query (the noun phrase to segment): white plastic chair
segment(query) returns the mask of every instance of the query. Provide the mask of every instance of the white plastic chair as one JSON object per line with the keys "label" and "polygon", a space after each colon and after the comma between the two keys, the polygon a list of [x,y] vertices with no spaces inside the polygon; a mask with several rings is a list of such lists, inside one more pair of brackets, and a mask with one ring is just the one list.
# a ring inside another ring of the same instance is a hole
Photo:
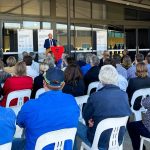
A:
{"label": "white plastic chair", "polygon": [[36,98],[40,97],[38,96],[45,92],[45,89],[43,88],[39,88],[41,89],[37,90],[35,97]]}
{"label": "white plastic chair", "polygon": [[11,141],[10,143],[5,143],[7,144],[0,145],[0,150],[11,150],[12,145]]}
{"label": "white plastic chair", "polygon": [[17,107],[19,107],[23,105],[24,103],[24,97],[28,97],[30,100],[31,90],[29,89],[26,89],[22,90],[14,91],[8,94],[6,103],[6,107],[9,107],[11,100],[15,99],[16,97],[18,99],[17,103]]}
{"label": "white plastic chair", "polygon": [[89,84],[88,88],[87,95],[90,95],[90,93],[93,88],[97,88],[99,84],[99,81],[95,81],[97,82],[93,82]]}
{"label": "white plastic chair", "polygon": [[109,142],[109,146],[108,150],[122,150],[123,148],[122,143],[119,147],[118,140],[118,136],[120,128],[121,127],[123,126],[126,127],[126,123],[127,123],[128,116],[124,117],[116,118],[110,118],[102,120],[98,125],[96,130],[92,146],[91,147],[91,148],[86,144],[83,142],[82,142],[80,150],[86,149],[87,150],[99,150],[98,145],[100,137],[102,133],[103,132],[108,129],[112,129],[112,131]]}
{"label": "white plastic chair", "polygon": [[140,150],[144,150],[143,149],[144,140],[150,142],[150,138],[145,138],[147,137],[140,136],[141,139],[140,144]]}
{"label": "white plastic chair", "polygon": [[[21,108],[24,103],[24,98],[27,97],[30,99],[31,91],[30,89],[26,89],[22,90],[14,91],[10,93],[9,92],[6,103],[6,107],[9,107],[15,112],[16,116],[17,116],[19,111],[20,111]],[[16,126],[16,131],[14,137],[17,138],[21,138],[23,133],[23,129],[21,128],[17,125]],[[15,99],[16,98],[18,99],[17,104],[16,106],[9,106],[11,101],[11,100]]]}
{"label": "white plastic chair", "polygon": [[46,146],[50,144],[54,144],[53,143],[55,144],[54,149],[55,150],[64,150],[64,144],[66,140],[72,140],[72,148],[73,146],[73,145],[77,129],[78,128],[70,128],[66,129],[63,129],[55,131],[52,131],[44,134],[39,137],[36,142],[35,149],[36,150],[41,150]]}
{"label": "white plastic chair", "polygon": [[79,106],[80,110],[80,114],[79,121],[82,121],[80,122],[84,123],[84,120],[82,116],[82,112],[83,104],[86,103],[87,103],[87,98],[88,100],[89,95],[83,95],[85,96],[81,96],[75,97],[76,101]]}
{"label": "white plastic chair", "polygon": [[133,108],[136,98],[140,97],[141,95],[143,100],[145,98],[146,98],[147,95],[150,95],[150,88],[146,88],[144,89],[136,90],[133,95],[131,101],[131,109],[135,116],[135,121],[139,121],[142,120],[142,112],[146,112],[146,110],[143,106],[138,110],[134,110]]}

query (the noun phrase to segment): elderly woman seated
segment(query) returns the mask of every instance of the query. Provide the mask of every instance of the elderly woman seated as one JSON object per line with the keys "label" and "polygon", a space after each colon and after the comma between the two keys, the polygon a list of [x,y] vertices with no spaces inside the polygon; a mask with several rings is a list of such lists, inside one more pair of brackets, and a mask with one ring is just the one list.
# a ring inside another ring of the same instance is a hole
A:
{"label": "elderly woman seated", "polygon": [[[11,92],[19,90],[28,89],[32,89],[33,83],[33,82],[32,78],[26,75],[26,64],[23,62],[18,62],[15,66],[15,75],[7,79],[4,84],[3,91],[3,98],[1,102],[0,100],[0,106],[6,107],[4,106],[6,106],[6,102],[8,94]],[[10,106],[14,106],[17,105],[17,99],[13,99],[10,103]]]}
{"label": "elderly woman seated", "polygon": [[[132,96],[135,91],[143,88],[150,88],[150,77],[148,77],[148,72],[146,64],[143,62],[139,63],[136,66],[136,76],[138,77],[132,78],[130,79],[129,82],[127,90],[128,95],[129,99],[129,103],[131,100]],[[134,109],[137,110],[139,109],[141,105],[139,105],[141,101],[141,100],[140,96],[135,102],[136,102],[134,106]]]}
{"label": "elderly woman seated", "polygon": [[[94,136],[98,123],[101,121],[107,118],[129,116],[131,113],[130,107],[128,103],[128,97],[126,93],[127,92],[122,91],[117,85],[116,87],[118,80],[118,74],[116,69],[111,65],[106,65],[101,68],[99,75],[99,79],[102,84],[103,84],[103,88],[92,94],[88,99],[87,104],[85,104],[85,106],[83,110],[83,117],[86,123],[86,126],[81,123],[79,123],[77,132],[77,136],[83,140],[86,144],[94,142],[93,141]],[[101,138],[100,139],[99,149],[108,149],[110,133],[110,131],[107,131],[103,133]],[[123,127],[120,131],[120,135],[118,141],[120,146],[121,143],[122,145],[123,136],[125,132],[125,130]]]}

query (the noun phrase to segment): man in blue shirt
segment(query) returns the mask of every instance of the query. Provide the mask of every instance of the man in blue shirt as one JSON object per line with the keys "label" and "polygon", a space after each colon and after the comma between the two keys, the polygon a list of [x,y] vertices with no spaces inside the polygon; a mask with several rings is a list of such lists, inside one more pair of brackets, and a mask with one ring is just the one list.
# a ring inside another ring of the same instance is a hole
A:
{"label": "man in blue shirt", "polygon": [[114,62],[115,60],[117,72],[121,75],[126,79],[127,79],[127,71],[123,66],[122,68],[121,62],[121,58],[119,54],[117,54],[113,56]]}
{"label": "man in blue shirt", "polygon": [[14,134],[15,134],[16,126],[15,127],[16,116],[14,112],[9,108],[5,108],[0,106],[0,145],[6,144],[7,143],[12,142]]}
{"label": "man in blue shirt", "polygon": [[[64,80],[64,76],[63,71],[60,70],[55,68],[50,68],[45,74],[43,84],[46,91],[46,92],[40,95],[38,99],[33,100],[29,100],[28,102],[24,104],[21,110],[18,115],[17,119],[17,123],[20,127],[25,128],[26,146],[26,150],[34,150],[36,142],[39,136],[43,135],[43,134],[48,132],[57,130],[67,128],[77,127],[78,123],[79,112],[79,108],[73,96],[68,94],[62,93],[61,89],[65,86]],[[65,142],[64,150],[68,150],[72,149],[72,145],[70,141]],[[52,150],[54,146],[55,145],[49,145],[44,148],[44,150]]]}
{"label": "man in blue shirt", "polygon": [[139,53],[135,55],[135,64],[130,67],[127,71],[127,75],[129,81],[130,78],[135,78],[136,76],[135,71],[136,73],[136,64],[144,61],[144,55],[140,53]]}

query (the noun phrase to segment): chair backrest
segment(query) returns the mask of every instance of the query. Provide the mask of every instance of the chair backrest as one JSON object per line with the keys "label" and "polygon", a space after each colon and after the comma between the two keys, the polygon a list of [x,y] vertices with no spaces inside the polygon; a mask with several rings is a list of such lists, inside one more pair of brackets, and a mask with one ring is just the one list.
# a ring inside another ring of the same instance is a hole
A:
{"label": "chair backrest", "polygon": [[142,107],[138,110],[137,111],[133,109],[134,104],[136,99],[137,98],[141,96],[142,98],[143,99],[147,97],[149,94],[150,96],[150,88],[146,88],[144,89],[136,90],[133,95],[131,101],[131,109],[135,116],[135,121],[143,120],[142,119],[142,114],[141,113],[147,110],[143,107]]}
{"label": "chair backrest", "polygon": [[79,106],[80,110],[80,115],[79,119],[82,123],[83,121],[82,112],[83,104],[86,103],[87,103],[87,98],[88,100],[89,95],[83,95],[85,96],[81,96],[75,97],[76,101]]}
{"label": "chair backrest", "polygon": [[45,89],[43,88],[39,88],[41,89],[38,89],[36,93],[35,98],[36,98],[40,97],[38,96],[45,92]]}
{"label": "chair backrest", "polygon": [[0,150],[11,150],[12,145],[11,141],[10,143],[5,143],[7,144],[0,145]]}
{"label": "chair backrest", "polygon": [[99,84],[99,81],[95,81],[97,82],[93,82],[89,84],[88,88],[87,95],[90,95],[92,89],[97,88]]}
{"label": "chair backrest", "polygon": [[55,144],[54,149],[55,150],[64,150],[64,144],[66,140],[72,140],[72,148],[73,146],[74,140],[77,129],[75,128],[69,128],[67,129],[63,129],[55,131],[48,132],[42,135],[37,139],[35,147],[35,150],[41,150],[46,146],[50,144],[54,144],[53,143]]}
{"label": "chair backrest", "polygon": [[23,105],[24,103],[24,98],[27,97],[30,99],[31,91],[30,89],[26,89],[22,90],[14,91],[8,94],[6,103],[6,107],[9,107],[11,100],[15,99],[16,97],[18,99],[17,104],[18,107]]}
{"label": "chair backrest", "polygon": [[112,129],[112,130],[109,142],[109,146],[108,150],[119,150],[118,137],[120,129],[120,127],[126,127],[127,119],[128,121],[128,116],[125,117],[113,118],[111,118],[105,119],[100,122],[97,127],[94,138],[93,143],[91,149],[92,150],[98,150],[98,143],[102,132],[103,132],[108,129]]}

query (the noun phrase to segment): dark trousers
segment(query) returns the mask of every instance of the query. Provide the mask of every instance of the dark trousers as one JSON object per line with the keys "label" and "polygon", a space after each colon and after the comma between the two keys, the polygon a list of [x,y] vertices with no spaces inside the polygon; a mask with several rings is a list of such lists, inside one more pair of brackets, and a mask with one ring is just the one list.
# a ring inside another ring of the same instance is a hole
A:
{"label": "dark trousers", "polygon": [[129,134],[130,137],[132,142],[133,150],[139,150],[140,148],[140,135],[144,136],[145,137],[150,138],[150,133],[147,129],[142,122],[143,121],[134,121],[136,122],[132,122],[128,123],[127,127]]}

